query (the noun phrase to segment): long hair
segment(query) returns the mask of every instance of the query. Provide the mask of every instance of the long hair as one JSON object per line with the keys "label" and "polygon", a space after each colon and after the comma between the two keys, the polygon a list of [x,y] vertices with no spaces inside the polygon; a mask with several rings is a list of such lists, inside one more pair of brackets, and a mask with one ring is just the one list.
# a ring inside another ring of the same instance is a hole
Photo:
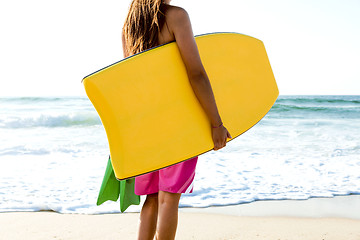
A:
{"label": "long hair", "polygon": [[126,46],[126,50],[130,55],[135,54],[158,45],[158,35],[165,21],[165,16],[162,10],[163,8],[162,0],[133,0],[130,6],[128,14],[123,27],[123,32],[125,39]]}

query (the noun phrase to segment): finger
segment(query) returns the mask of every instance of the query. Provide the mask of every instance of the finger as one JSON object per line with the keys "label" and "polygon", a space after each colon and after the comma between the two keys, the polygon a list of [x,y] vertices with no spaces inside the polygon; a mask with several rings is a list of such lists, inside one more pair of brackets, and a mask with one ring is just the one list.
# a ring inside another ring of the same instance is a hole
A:
{"label": "finger", "polygon": [[227,136],[228,138],[232,138],[232,137],[229,132],[227,132]]}

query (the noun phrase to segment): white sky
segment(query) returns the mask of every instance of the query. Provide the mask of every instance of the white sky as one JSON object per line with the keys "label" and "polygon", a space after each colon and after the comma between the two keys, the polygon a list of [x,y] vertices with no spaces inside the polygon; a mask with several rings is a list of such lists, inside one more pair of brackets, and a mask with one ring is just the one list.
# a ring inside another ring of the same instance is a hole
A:
{"label": "white sky", "polygon": [[[195,34],[215,32],[238,32],[258,38],[264,42],[281,94],[360,94],[360,0],[204,0],[173,0],[171,4],[183,7],[189,12]],[[131,0],[105,0],[101,1],[87,0],[30,0],[0,1],[0,96],[86,96],[81,81],[83,77],[99,69],[122,59],[121,29]]]}

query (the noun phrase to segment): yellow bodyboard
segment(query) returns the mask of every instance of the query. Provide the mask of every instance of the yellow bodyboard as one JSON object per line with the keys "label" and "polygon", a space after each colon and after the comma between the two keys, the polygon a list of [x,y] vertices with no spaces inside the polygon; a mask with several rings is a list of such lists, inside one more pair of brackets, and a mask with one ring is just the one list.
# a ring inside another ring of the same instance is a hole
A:
{"label": "yellow bodyboard", "polygon": [[[108,139],[112,163],[115,175],[119,180],[126,179],[163,168],[191,158],[206,152],[213,148],[210,122],[198,101],[192,89],[176,43],[172,42],[143,52],[124,59],[85,77],[83,81],[87,95],[98,112],[106,132]],[[271,108],[277,98],[279,93],[263,43],[256,38],[236,33],[214,33],[195,37],[203,64],[209,77],[212,86],[219,112],[224,124],[234,139],[249,129],[262,119]]]}

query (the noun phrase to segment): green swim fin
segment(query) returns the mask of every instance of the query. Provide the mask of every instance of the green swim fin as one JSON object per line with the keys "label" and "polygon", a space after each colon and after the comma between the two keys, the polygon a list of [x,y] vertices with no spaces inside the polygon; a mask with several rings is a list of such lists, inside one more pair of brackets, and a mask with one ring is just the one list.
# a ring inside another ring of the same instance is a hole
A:
{"label": "green swim fin", "polygon": [[131,178],[133,179],[129,179],[120,181],[120,208],[121,212],[124,212],[129,206],[134,205],[139,205],[140,203],[140,196],[139,196],[134,193],[135,183],[135,178]]}
{"label": "green swim fin", "polygon": [[136,195],[134,192],[135,183],[135,179],[129,179],[118,181],[115,176],[112,166],[110,157],[109,157],[105,173],[99,193],[97,201],[97,205],[100,205],[105,202],[109,200],[113,201],[117,201],[120,195],[120,209],[122,213],[131,205],[140,205],[140,196]]}

